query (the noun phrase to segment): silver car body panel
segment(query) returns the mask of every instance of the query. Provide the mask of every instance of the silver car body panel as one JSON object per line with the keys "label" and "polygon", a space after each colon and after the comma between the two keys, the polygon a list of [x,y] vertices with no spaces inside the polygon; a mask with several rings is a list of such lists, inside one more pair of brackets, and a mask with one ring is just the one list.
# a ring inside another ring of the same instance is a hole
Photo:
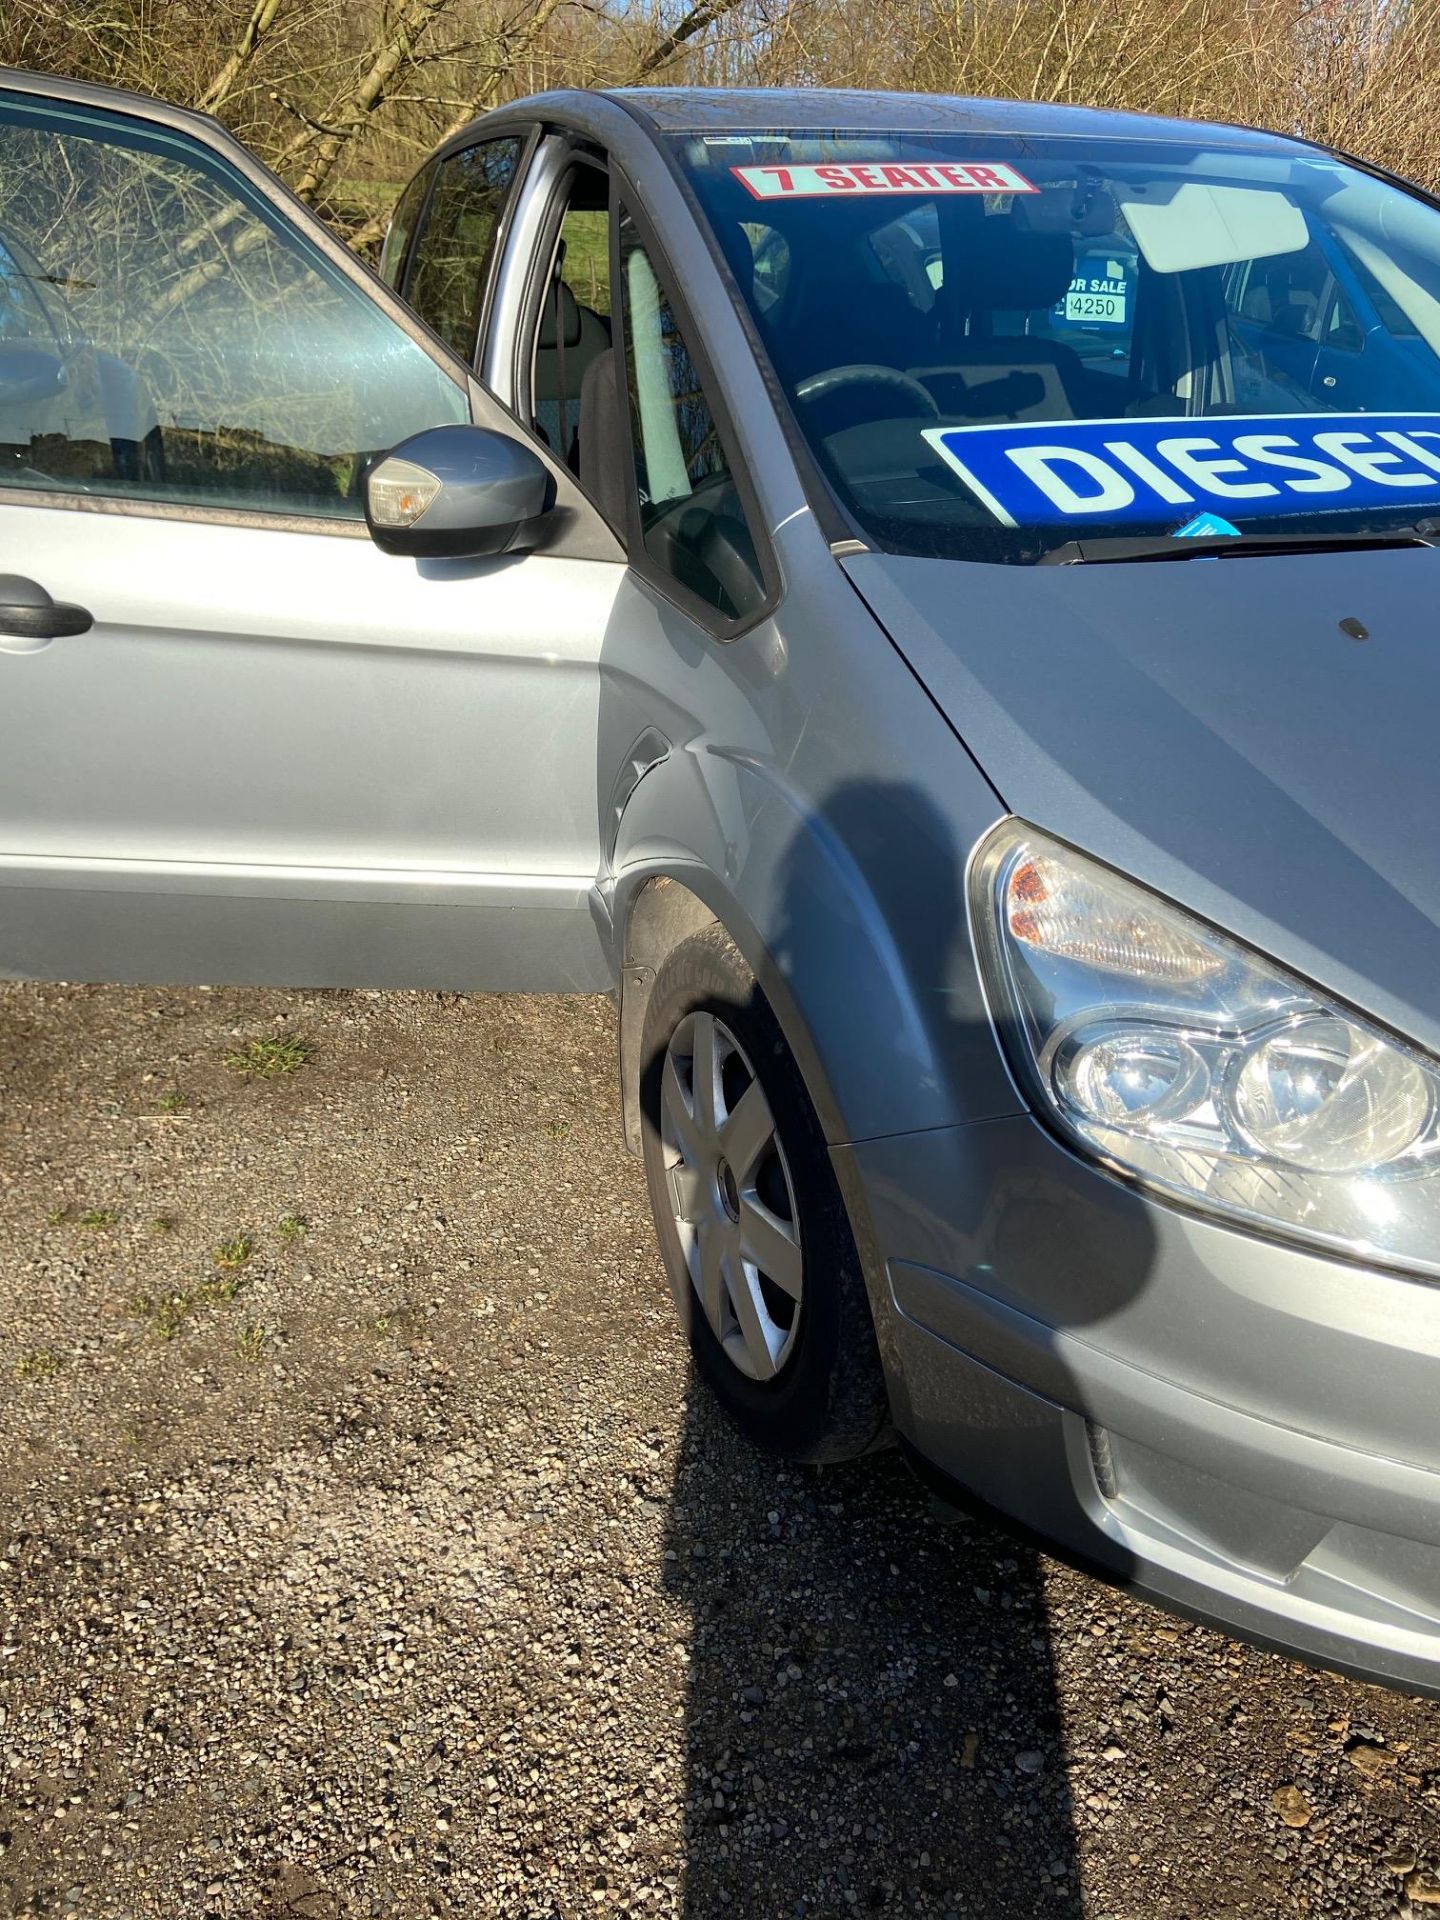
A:
{"label": "silver car body panel", "polygon": [[377,967],[393,985],[598,987],[608,979],[588,903],[598,857],[593,772],[601,643],[625,569],[611,562],[531,555],[519,561],[397,563],[364,538],[7,504],[6,521],[28,571],[94,612],[93,629],[23,654],[0,653],[0,970],[12,976],[372,984]]}
{"label": "silver car body panel", "polygon": [[902,1431],[933,1464],[1063,1549],[1156,1597],[1314,1658],[1432,1692],[1440,1687],[1440,1459],[1430,1382],[1440,1358],[1440,1289],[1256,1241],[1148,1202],[1070,1156],[1029,1118],[841,1149],[851,1183],[864,1187],[885,1250]]}

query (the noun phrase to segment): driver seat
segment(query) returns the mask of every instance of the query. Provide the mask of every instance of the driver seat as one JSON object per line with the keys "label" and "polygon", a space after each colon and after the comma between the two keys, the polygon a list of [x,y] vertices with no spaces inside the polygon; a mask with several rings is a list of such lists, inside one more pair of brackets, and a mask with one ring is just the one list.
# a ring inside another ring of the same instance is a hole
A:
{"label": "driver seat", "polygon": [[945,417],[983,424],[1028,420],[1062,420],[1085,416],[1086,369],[1077,352],[1067,344],[1028,334],[996,332],[996,317],[1047,311],[1063,298],[1073,275],[1074,245],[1068,232],[1033,230],[1019,226],[1012,217],[990,215],[973,224],[956,284],[941,290],[943,363],[907,369],[931,392]]}
{"label": "driver seat", "polygon": [[793,386],[812,374],[842,366],[871,363],[898,369],[925,350],[931,318],[914,306],[906,290],[896,282],[871,280],[853,272],[845,275],[818,274],[806,276],[789,299],[761,320],[767,344],[782,379]]}

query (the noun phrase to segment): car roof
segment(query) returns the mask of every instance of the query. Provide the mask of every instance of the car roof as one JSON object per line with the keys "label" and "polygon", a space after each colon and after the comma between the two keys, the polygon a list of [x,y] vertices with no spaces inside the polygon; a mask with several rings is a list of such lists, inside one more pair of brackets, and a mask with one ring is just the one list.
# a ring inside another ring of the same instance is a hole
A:
{"label": "car roof", "polygon": [[1205,141],[1270,150],[1313,151],[1310,143],[1268,131],[1221,123],[1182,120],[1164,116],[1028,101],[864,90],[796,89],[717,89],[672,87],[613,89],[607,94],[658,133],[697,133],[762,130],[1001,134],[1090,138]]}

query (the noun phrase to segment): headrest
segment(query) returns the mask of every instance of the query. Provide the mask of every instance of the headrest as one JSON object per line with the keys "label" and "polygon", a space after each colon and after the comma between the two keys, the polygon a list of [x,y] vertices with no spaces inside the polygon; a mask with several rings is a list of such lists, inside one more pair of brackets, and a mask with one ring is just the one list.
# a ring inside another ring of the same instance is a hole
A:
{"label": "headrest", "polygon": [[955,295],[962,307],[971,310],[1031,311],[1052,306],[1064,296],[1073,274],[1074,248],[1069,233],[1027,231],[1007,217],[988,216],[966,231],[960,251]]}
{"label": "headrest", "polygon": [[581,323],[579,307],[571,288],[562,280],[557,280],[547,289],[536,346],[541,349],[554,349],[560,345],[569,348],[577,346],[581,338]]}

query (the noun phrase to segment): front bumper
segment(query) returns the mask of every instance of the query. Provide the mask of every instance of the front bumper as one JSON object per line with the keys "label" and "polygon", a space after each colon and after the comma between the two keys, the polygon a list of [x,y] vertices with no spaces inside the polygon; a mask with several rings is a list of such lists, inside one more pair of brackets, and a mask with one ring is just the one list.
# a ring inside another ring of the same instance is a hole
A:
{"label": "front bumper", "polygon": [[1407,1689],[1440,1694],[1440,1286],[1305,1254],[1155,1204],[1069,1154],[1032,1120],[1016,1118],[838,1148],[843,1184],[862,1195],[886,1278],[880,1328],[900,1432],[939,1471],[1068,1553],[1162,1602],[1305,1658]]}

